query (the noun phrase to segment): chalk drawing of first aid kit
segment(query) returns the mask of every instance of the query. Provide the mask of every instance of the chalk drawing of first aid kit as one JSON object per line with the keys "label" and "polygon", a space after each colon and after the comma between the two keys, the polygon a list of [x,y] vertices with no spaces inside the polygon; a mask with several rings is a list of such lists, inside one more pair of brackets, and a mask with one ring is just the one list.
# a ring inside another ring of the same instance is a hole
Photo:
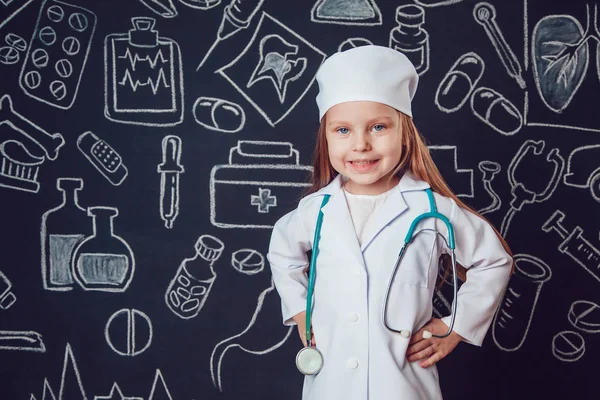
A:
{"label": "chalk drawing of first aid kit", "polygon": [[211,224],[223,228],[272,228],[277,220],[287,212],[294,208],[302,193],[309,186],[313,168],[299,164],[299,152],[288,142],[249,141],[241,140],[230,151],[228,164],[214,166],[211,172],[210,187]]}

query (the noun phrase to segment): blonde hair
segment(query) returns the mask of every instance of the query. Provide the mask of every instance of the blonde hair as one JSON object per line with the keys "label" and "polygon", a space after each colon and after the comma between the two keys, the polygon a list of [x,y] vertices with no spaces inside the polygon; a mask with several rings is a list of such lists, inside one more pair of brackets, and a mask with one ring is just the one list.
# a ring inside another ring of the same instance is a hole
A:
{"label": "blonde hair", "polygon": [[[400,177],[407,171],[411,171],[416,178],[428,183],[433,191],[443,196],[454,200],[459,207],[472,213],[487,222],[494,230],[506,252],[512,257],[512,253],[507,243],[494,226],[485,218],[480,215],[474,209],[467,205],[454,194],[443,178],[439,170],[432,159],[423,137],[418,131],[412,119],[408,116],[398,111],[401,129],[403,150],[399,162],[390,177],[396,176]],[[316,145],[313,157],[313,169],[312,184],[306,194],[314,193],[329,184],[338,174],[330,163],[326,135],[326,114],[322,119],[317,134]],[[445,278],[451,267],[449,257],[442,256],[442,261],[445,266]],[[466,273],[464,267],[459,265],[459,278],[466,280]]]}

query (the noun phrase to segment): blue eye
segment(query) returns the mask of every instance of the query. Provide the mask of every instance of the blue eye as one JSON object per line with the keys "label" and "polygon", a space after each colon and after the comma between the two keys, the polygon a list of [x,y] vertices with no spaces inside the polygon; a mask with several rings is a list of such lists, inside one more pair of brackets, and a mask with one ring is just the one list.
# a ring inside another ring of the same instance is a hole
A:
{"label": "blue eye", "polygon": [[349,132],[349,130],[348,129],[343,127],[344,128],[338,128],[336,131],[341,134],[344,135],[348,134]]}
{"label": "blue eye", "polygon": [[378,124],[374,125],[372,129],[377,132],[379,132],[385,129],[385,126],[382,124]]}

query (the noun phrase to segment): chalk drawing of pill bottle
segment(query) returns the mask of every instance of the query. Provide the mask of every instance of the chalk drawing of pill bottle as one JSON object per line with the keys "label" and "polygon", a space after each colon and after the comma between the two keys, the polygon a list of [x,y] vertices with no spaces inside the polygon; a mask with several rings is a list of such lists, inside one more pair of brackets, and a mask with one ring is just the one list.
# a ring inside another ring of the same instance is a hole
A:
{"label": "chalk drawing of pill bottle", "polygon": [[181,318],[186,319],[195,317],[201,310],[210,292],[212,286],[217,276],[213,266],[214,262],[219,258],[224,248],[224,244],[216,237],[209,235],[201,235],[195,245],[196,255],[191,258],[184,259],[180,265],[173,280],[170,283],[165,295],[165,300],[167,305],[171,311]]}
{"label": "chalk drawing of pill bottle", "polygon": [[514,256],[515,264],[515,273],[510,279],[503,298],[494,318],[492,331],[495,344],[504,351],[516,351],[522,346],[526,338],[532,321],[538,298],[543,286],[552,276],[552,272],[548,265],[538,258],[525,254],[519,254]]}
{"label": "chalk drawing of pill bottle", "polygon": [[73,276],[83,289],[111,292],[124,292],[130,284],[134,274],[135,264],[133,252],[125,240],[113,233],[113,220],[118,214],[118,209],[111,207],[89,207],[88,216],[93,217],[93,234],[85,239],[76,247],[72,260],[72,268]]}
{"label": "chalk drawing of pill bottle", "polygon": [[418,74],[422,76],[429,68],[429,36],[426,30],[422,28],[425,18],[425,12],[423,8],[417,5],[410,4],[397,7],[395,19],[399,26],[392,29],[390,33],[389,47],[394,49],[404,54],[413,64]]}
{"label": "chalk drawing of pill bottle", "polygon": [[83,180],[78,178],[59,178],[56,185],[57,189],[62,192],[62,201],[60,205],[43,213],[41,225],[41,262],[43,285],[45,290],[60,291],[72,290],[74,283],[71,268],[71,261],[74,249],[85,237],[90,235],[92,231],[85,209],[78,205],[78,191],[83,188]]}

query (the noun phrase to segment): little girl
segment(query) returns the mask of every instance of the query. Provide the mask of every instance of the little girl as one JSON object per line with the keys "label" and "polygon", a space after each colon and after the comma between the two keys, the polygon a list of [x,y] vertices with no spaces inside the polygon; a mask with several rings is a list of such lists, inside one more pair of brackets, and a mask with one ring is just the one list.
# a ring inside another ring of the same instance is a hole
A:
{"label": "little girl", "polygon": [[[417,88],[418,76],[414,67],[404,55],[390,48],[369,45],[337,53],[327,59],[317,73],[320,124],[315,151],[312,192],[300,200],[297,208],[280,219],[273,229],[268,256],[275,284],[281,298],[284,325],[296,325],[305,346],[308,252],[312,248],[316,222],[320,209],[323,215],[318,251],[312,315],[312,343],[322,352],[324,363],[319,373],[305,377],[302,399],[323,400],[442,399],[435,363],[447,355],[462,341],[481,346],[512,270],[512,259],[507,245],[492,226],[459,200],[444,182],[412,120],[411,101]],[[447,245],[433,230],[447,237],[447,227],[441,220],[429,218],[422,221],[402,260],[387,297],[386,292],[399,251],[411,223],[418,215],[431,211],[425,188],[431,188],[438,211],[449,219],[454,228],[457,262],[466,269],[466,280],[458,290],[456,318],[452,333],[442,339],[422,334],[444,335],[448,329],[450,318],[432,318],[432,302],[440,256],[449,253]],[[381,315],[385,312],[386,324],[401,334],[386,328]],[[324,195],[329,195],[329,202],[321,208]]]}

